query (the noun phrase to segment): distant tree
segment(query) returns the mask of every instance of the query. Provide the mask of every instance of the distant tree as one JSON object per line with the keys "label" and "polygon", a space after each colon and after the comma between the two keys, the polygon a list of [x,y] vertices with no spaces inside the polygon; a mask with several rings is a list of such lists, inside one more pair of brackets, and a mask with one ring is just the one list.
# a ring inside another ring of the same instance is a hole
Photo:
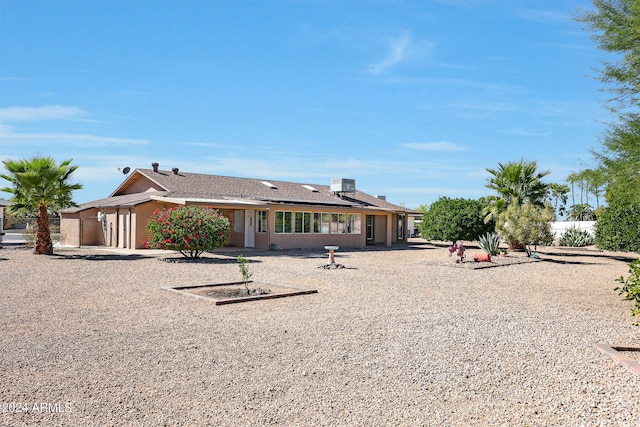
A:
{"label": "distant tree", "polygon": [[547,194],[545,199],[549,201],[552,205],[555,212],[557,212],[559,216],[563,216],[566,210],[566,204],[568,200],[568,195],[571,189],[566,184],[550,183],[547,187]]}
{"label": "distant tree", "polygon": [[421,231],[422,237],[428,240],[437,240],[455,242],[459,240],[477,240],[478,236],[494,229],[495,225],[493,221],[486,223],[483,220],[483,216],[482,212],[483,204],[478,200],[458,198],[452,199],[445,197],[441,197],[429,207],[423,218]]}
{"label": "distant tree", "polygon": [[36,235],[34,253],[49,255],[53,254],[53,245],[49,225],[49,215],[62,209],[76,205],[72,200],[72,191],[82,189],[82,184],[70,184],[71,175],[77,170],[78,166],[71,166],[72,158],[57,165],[54,159],[50,157],[34,157],[29,160],[3,161],[7,174],[0,175],[4,179],[10,182],[11,186],[0,190],[12,194],[9,212],[18,217],[32,217],[37,216]]}
{"label": "distant tree", "polygon": [[583,174],[586,185],[586,191],[594,196],[596,200],[596,209],[600,207],[600,198],[604,193],[604,188],[606,184],[606,180],[603,168],[597,168],[595,169],[586,169],[581,172]]}
{"label": "distant tree", "polygon": [[596,220],[596,215],[591,205],[586,203],[582,203],[571,206],[567,213],[567,219],[570,221],[592,221]]}

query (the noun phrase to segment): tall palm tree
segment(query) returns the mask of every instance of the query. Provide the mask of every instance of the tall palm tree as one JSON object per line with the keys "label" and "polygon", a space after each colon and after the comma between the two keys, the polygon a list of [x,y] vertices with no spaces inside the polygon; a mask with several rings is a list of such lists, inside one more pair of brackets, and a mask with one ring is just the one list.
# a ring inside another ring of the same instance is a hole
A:
{"label": "tall palm tree", "polygon": [[553,207],[555,212],[562,216],[563,216],[566,210],[566,204],[568,200],[568,196],[570,189],[568,185],[555,183],[549,183],[548,186],[548,192],[546,197],[549,201],[553,203]]}
{"label": "tall palm tree", "polygon": [[491,174],[487,181],[486,187],[497,192],[498,196],[491,196],[487,197],[488,205],[484,210],[486,223],[492,219],[497,219],[498,215],[505,210],[513,200],[517,200],[520,206],[530,203],[537,207],[544,208],[544,200],[547,193],[548,185],[540,181],[551,172],[549,170],[537,172],[537,161],[525,161],[524,159],[519,161],[512,161],[504,164],[498,162],[498,168],[488,168],[485,170]]}
{"label": "tall palm tree", "polygon": [[30,160],[4,161],[3,162],[8,173],[0,175],[0,177],[10,182],[12,186],[0,190],[12,194],[9,211],[19,216],[32,216],[37,213],[36,241],[34,250],[34,254],[53,254],[53,244],[51,238],[49,226],[49,213],[75,205],[72,200],[71,192],[82,188],[82,184],[72,184],[68,182],[72,173],[77,169],[77,165],[70,166],[72,159],[64,161],[58,165],[52,157],[35,157]]}

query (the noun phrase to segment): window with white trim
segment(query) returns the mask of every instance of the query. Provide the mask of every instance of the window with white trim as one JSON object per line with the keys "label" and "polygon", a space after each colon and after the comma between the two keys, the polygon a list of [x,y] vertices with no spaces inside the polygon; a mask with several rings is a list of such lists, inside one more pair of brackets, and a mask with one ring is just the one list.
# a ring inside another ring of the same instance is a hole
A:
{"label": "window with white trim", "polygon": [[337,213],[331,213],[331,225],[330,229],[332,234],[345,234],[347,229],[346,224],[347,214]]}
{"label": "window with white trim", "polygon": [[286,233],[292,233],[292,211],[275,211],[275,222],[274,231],[279,234]]}
{"label": "window with white trim", "polygon": [[267,231],[267,211],[261,210],[263,211],[257,211],[256,224],[256,232],[259,233],[266,233]]}
{"label": "window with white trim", "polygon": [[346,229],[347,234],[361,234],[361,214],[347,214],[347,224],[346,222],[347,231]]}
{"label": "window with white trim", "polygon": [[244,232],[245,224],[244,225],[245,212],[242,210],[234,210],[234,222],[233,226],[234,228],[234,232],[238,233],[242,233]]}
{"label": "window with white trim", "polygon": [[325,213],[315,212],[314,215],[314,233],[329,234],[330,228],[330,213]]}
{"label": "window with white trim", "polygon": [[312,215],[311,212],[295,212],[295,233],[311,233],[311,219]]}

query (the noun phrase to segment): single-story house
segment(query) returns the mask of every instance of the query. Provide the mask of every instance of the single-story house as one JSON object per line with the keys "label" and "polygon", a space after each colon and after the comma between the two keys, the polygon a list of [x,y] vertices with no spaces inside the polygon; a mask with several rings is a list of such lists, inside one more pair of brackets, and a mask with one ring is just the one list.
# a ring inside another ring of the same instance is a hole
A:
{"label": "single-story house", "polygon": [[419,214],[404,207],[388,203],[383,196],[373,196],[357,190],[353,179],[332,179],[330,186],[182,172],[175,168],[169,171],[159,169],[157,163],[152,163],[152,169],[135,169],[109,197],[61,211],[61,238],[64,246],[106,245],[110,247],[136,249],[144,248],[144,242],[147,237],[146,225],[155,210],[183,205],[201,205],[216,208],[230,221],[231,231],[229,246],[263,249],[320,248],[326,245],[356,248],[371,244],[388,246],[400,242],[405,242],[410,232],[407,227],[409,214]]}

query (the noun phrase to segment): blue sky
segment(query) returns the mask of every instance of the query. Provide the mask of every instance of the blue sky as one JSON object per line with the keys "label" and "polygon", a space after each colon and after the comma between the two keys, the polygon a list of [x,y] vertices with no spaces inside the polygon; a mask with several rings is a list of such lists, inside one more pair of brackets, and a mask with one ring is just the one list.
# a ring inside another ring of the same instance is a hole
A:
{"label": "blue sky", "polygon": [[74,176],[85,188],[74,195],[78,203],[108,196],[124,179],[118,168],[150,168],[155,161],[164,169],[329,185],[332,177],[354,178],[358,189],[411,208],[431,203],[441,196],[475,198],[488,195],[485,168],[516,159],[537,160],[541,169],[551,169],[548,182],[564,182],[569,173],[583,169],[611,117],[604,106],[607,96],[594,76],[603,56],[580,24],[571,20],[577,9],[591,8],[588,0],[542,0],[304,1],[162,1],[59,1],[1,0],[0,5],[0,160],[29,158],[35,155],[53,156],[58,162],[72,157],[80,167]]}

